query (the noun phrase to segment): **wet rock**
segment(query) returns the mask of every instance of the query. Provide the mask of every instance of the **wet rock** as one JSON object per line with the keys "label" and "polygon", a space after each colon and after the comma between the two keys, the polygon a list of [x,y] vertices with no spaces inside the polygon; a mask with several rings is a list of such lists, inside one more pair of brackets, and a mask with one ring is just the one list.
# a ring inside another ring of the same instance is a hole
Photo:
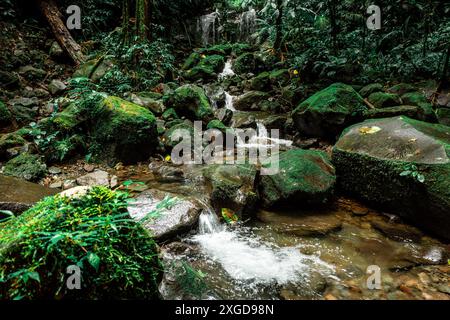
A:
{"label": "wet rock", "polygon": [[359,93],[363,98],[367,98],[368,97],[373,93],[378,92],[382,92],[383,90],[383,85],[379,83],[374,83],[363,87],[363,88],[360,89]]}
{"label": "wet rock", "polygon": [[385,118],[399,116],[403,115],[414,119],[421,120],[426,120],[426,116],[421,108],[417,106],[401,105],[403,106],[398,106],[382,108],[378,109],[371,109],[364,112],[364,117],[368,119]]}
{"label": "wet rock", "polygon": [[229,126],[232,120],[233,114],[234,113],[230,110],[225,108],[220,108],[222,109],[218,109],[215,113],[216,118],[224,124],[224,125]]}
{"label": "wet rock", "polygon": [[6,210],[11,211],[14,213],[20,213],[32,207],[35,203],[48,196],[55,194],[53,190],[49,189],[37,184],[32,183],[19,179],[2,175],[0,175],[0,210]]}
{"label": "wet rock", "polygon": [[[192,229],[196,227],[202,208],[199,204],[192,200],[173,194],[156,190],[147,190],[142,193],[129,205],[128,210],[132,218],[140,222],[151,234],[156,240],[161,241],[167,240],[177,236],[181,236],[188,232]],[[169,208],[159,211],[157,205],[167,197],[174,199],[174,203]],[[148,216],[148,215],[153,212],[152,216]]]}
{"label": "wet rock", "polygon": [[322,137],[335,138],[345,127],[362,119],[363,112],[367,110],[362,98],[352,87],[341,83],[336,83],[321,91],[315,94],[302,103],[293,111],[292,116],[295,124],[297,128],[302,134],[315,137]]}
{"label": "wet rock", "polygon": [[[176,124],[169,127],[165,132],[162,138],[163,143],[168,147],[171,148],[175,147],[176,145],[180,143],[181,139],[180,137],[177,138],[176,134],[182,132],[184,132],[192,138],[193,138],[194,130],[194,126],[192,122],[188,120],[183,121],[179,120],[180,122]],[[191,145],[187,147],[190,149]]]}
{"label": "wet rock", "polygon": [[450,217],[448,213],[450,209],[450,127],[418,121],[403,116],[392,118],[369,120],[346,129],[342,136],[333,149],[333,163],[336,167],[340,187],[345,191],[357,196],[387,211],[393,212],[414,223],[419,227],[429,231],[441,237],[449,239]]}
{"label": "wet rock", "polygon": [[409,241],[420,242],[422,235],[419,231],[412,227],[406,225],[389,222],[380,220],[378,221],[372,221],[371,223],[372,227],[380,232],[388,238],[395,241]]}
{"label": "wet rock", "polygon": [[332,214],[317,214],[313,215],[309,214],[302,214],[302,215],[286,213],[274,213],[266,211],[260,211],[257,215],[259,219],[265,223],[270,224],[278,232],[293,234],[300,237],[320,237],[341,230],[342,226],[342,222]]}
{"label": "wet rock", "polygon": [[110,185],[109,180],[109,174],[104,171],[98,170],[93,172],[86,175],[80,177],[76,179],[77,184],[81,186],[108,186]]}
{"label": "wet rock", "polygon": [[213,114],[213,111],[210,104],[208,99],[203,89],[195,85],[188,84],[181,87],[177,88],[174,92],[170,97],[166,98],[165,104],[173,108],[179,116],[184,116],[192,120],[203,120],[212,118]]}
{"label": "wet rock", "polygon": [[202,171],[207,183],[211,190],[211,203],[216,212],[220,214],[223,208],[230,209],[236,214],[241,217],[248,217],[253,213],[257,204],[258,198],[256,187],[256,183],[257,171],[255,166],[251,165],[210,165]]}
{"label": "wet rock", "polygon": [[53,95],[57,95],[63,92],[67,87],[61,80],[53,79],[48,86],[48,88],[49,92]]}
{"label": "wet rock", "polygon": [[19,178],[29,181],[37,181],[44,176],[47,171],[46,165],[42,161],[40,156],[24,153],[8,161],[5,165],[3,174],[10,176],[13,176]]}
{"label": "wet rock", "polygon": [[278,159],[272,159],[272,162],[268,164],[263,163],[262,167],[273,172],[273,174],[261,175],[259,186],[262,202],[265,207],[283,206],[290,205],[314,205],[326,203],[332,198],[336,181],[334,169],[325,153],[319,151],[315,151],[296,149],[298,150],[290,150],[279,155]]}
{"label": "wet rock", "polygon": [[263,101],[267,100],[269,98],[269,94],[265,93],[266,92],[254,91],[250,91],[248,92],[235,98],[234,105],[234,107],[238,110],[246,111],[255,110],[260,110],[260,103]]}

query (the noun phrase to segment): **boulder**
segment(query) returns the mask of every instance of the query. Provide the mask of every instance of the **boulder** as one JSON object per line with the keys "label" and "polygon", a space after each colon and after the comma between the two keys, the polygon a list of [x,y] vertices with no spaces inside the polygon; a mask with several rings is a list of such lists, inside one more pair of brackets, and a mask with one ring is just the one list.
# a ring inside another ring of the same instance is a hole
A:
{"label": "boulder", "polygon": [[37,184],[31,183],[17,178],[0,175],[0,210],[6,210],[11,211],[14,213],[20,213],[29,209],[36,203],[45,197],[50,196],[56,193],[55,191]]}
{"label": "boulder", "polygon": [[417,106],[403,105],[398,106],[383,108],[370,109],[364,112],[364,118],[369,119],[381,118],[385,118],[399,116],[403,115],[414,119],[421,120],[426,120],[426,117],[421,108]]}
{"label": "boulder", "polygon": [[152,94],[154,93],[149,93],[141,92],[143,93],[132,94],[131,98],[131,102],[132,102],[148,109],[153,113],[157,115],[161,115],[165,111],[165,107],[162,101],[157,99],[155,99],[155,95]]}
{"label": "boulder", "polygon": [[398,95],[389,93],[379,92],[374,92],[376,93],[372,93],[368,98],[368,101],[372,104],[377,108],[383,108],[397,106],[401,104],[401,101]]}
{"label": "boulder", "polygon": [[137,105],[114,96],[110,96],[103,99],[98,106],[98,113],[96,116],[97,121],[92,132],[92,139],[102,151],[97,153],[98,157],[107,159],[111,162],[136,163],[137,162],[147,160],[158,144],[157,139],[157,132],[156,119],[150,111]]}
{"label": "boulder", "polygon": [[450,108],[438,108],[436,112],[437,119],[439,123],[445,125],[450,126]]}
{"label": "boulder", "polygon": [[208,186],[211,190],[211,203],[214,209],[217,213],[221,214],[222,209],[228,209],[240,217],[249,217],[254,213],[257,205],[258,197],[256,188],[257,170],[255,166],[251,165],[236,165],[227,164],[223,165],[209,165],[202,171]]}
{"label": "boulder", "polygon": [[270,72],[262,72],[257,76],[251,79],[250,82],[250,87],[252,90],[261,91],[270,91],[271,87]]}
{"label": "boulder", "polygon": [[170,125],[170,123],[168,124],[168,128],[165,132],[162,138],[163,143],[168,147],[171,148],[175,147],[180,141],[182,139],[175,139],[174,134],[177,130],[185,130],[188,132],[192,139],[193,139],[194,130],[194,126],[192,122],[188,120],[183,121],[181,120],[177,120],[175,121],[179,122],[174,125]]}
{"label": "boulder", "polygon": [[346,129],[333,149],[332,161],[336,168],[339,186],[345,191],[383,209],[399,215],[405,219],[428,231],[448,240],[450,227],[450,159],[450,127],[415,120],[402,116],[391,118],[368,120]]}
{"label": "boulder", "polygon": [[61,80],[53,79],[48,86],[48,88],[49,92],[53,95],[57,95],[66,90],[67,87]]}
{"label": "boulder", "polygon": [[363,114],[367,109],[362,98],[351,86],[340,83],[336,83],[321,91],[315,94],[302,103],[293,111],[292,116],[295,124],[300,133],[310,136],[319,137],[334,138],[341,133],[344,128],[362,119]]}
{"label": "boulder", "polygon": [[189,119],[194,120],[202,120],[212,118],[213,112],[209,101],[204,91],[201,87],[195,85],[189,84],[180,87],[176,89],[172,95],[168,98],[166,104],[174,109],[179,116],[185,116]]}
{"label": "boulder", "polygon": [[318,205],[326,203],[333,197],[336,180],[335,171],[328,158],[325,152],[297,149],[281,153],[278,157],[273,157],[269,163],[263,163],[263,167],[269,169],[274,169],[275,174],[269,175],[262,175],[260,179],[259,188],[263,206],[268,208],[278,206],[303,206]]}
{"label": "boulder", "polygon": [[254,110],[258,110],[260,107],[260,103],[263,101],[267,100],[270,96],[269,94],[264,92],[258,91],[249,91],[240,96],[236,97],[234,101],[234,107],[238,110],[247,111]]}
{"label": "boulder", "polygon": [[20,148],[24,147],[27,143],[27,141],[20,135],[16,133],[8,133],[10,134],[6,134],[0,135],[0,160],[8,159],[9,151],[10,149],[15,148]]}
{"label": "boulder", "polygon": [[413,105],[420,107],[426,119],[424,120],[431,122],[435,122],[437,121],[436,116],[435,112],[434,114],[433,106],[428,100],[424,94],[419,92],[410,92],[401,96],[401,98],[404,104]]}
{"label": "boulder", "polygon": [[387,91],[390,93],[395,94],[401,96],[406,93],[416,91],[417,89],[417,88],[410,84],[404,83],[400,83],[390,87]]}
{"label": "boulder", "polygon": [[379,83],[374,83],[365,86],[359,90],[359,94],[364,98],[370,97],[369,96],[373,93],[378,92],[382,92],[383,90],[383,85]]}
{"label": "boulder", "polygon": [[43,177],[47,170],[46,166],[41,160],[40,156],[24,153],[8,161],[5,165],[3,174],[10,176],[13,176],[19,178],[29,181],[36,181]]}
{"label": "boulder", "polygon": [[106,172],[101,170],[97,170],[93,172],[80,177],[76,179],[77,184],[81,186],[90,186],[88,187],[95,186],[110,186],[109,174]]}
{"label": "boulder", "polygon": [[[142,192],[134,201],[129,204],[128,211],[131,217],[142,224],[150,233],[152,237],[158,241],[163,241],[180,236],[184,235],[196,227],[200,214],[203,209],[196,201],[173,194],[153,189]],[[171,201],[171,204],[165,209],[159,209],[163,201]]]}

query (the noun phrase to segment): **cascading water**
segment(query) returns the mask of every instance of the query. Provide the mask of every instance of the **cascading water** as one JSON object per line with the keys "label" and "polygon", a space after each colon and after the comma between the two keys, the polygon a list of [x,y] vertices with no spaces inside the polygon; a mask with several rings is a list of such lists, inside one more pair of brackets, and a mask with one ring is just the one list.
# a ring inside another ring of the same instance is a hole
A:
{"label": "cascading water", "polygon": [[190,239],[199,245],[204,255],[219,265],[228,275],[232,280],[237,281],[236,285],[244,287],[250,291],[255,291],[257,286],[272,285],[282,285],[308,281],[310,270],[319,271],[325,275],[333,275],[334,267],[322,261],[317,255],[305,255],[300,252],[298,247],[280,247],[266,241],[254,234],[252,230],[246,227],[232,228],[222,225],[214,212],[210,211],[202,213],[199,222],[199,233]]}
{"label": "cascading water", "polygon": [[244,41],[248,40],[251,35],[256,31],[256,28],[257,14],[255,9],[250,9],[249,11],[242,13],[239,19],[239,31],[240,41]]}
{"label": "cascading water", "polygon": [[227,78],[231,77],[235,75],[235,73],[232,68],[232,59],[228,59],[223,70],[219,75],[219,80],[223,80]]}
{"label": "cascading water", "polygon": [[220,12],[216,11],[209,14],[201,16],[198,21],[198,28],[202,35],[202,42],[205,47],[216,42],[218,26],[220,26]]}
{"label": "cascading water", "polygon": [[234,97],[227,92],[225,92],[225,108],[230,110],[234,112],[236,111],[236,108],[235,110],[233,101]]}
{"label": "cascading water", "polygon": [[293,142],[289,140],[274,138],[269,137],[268,131],[266,127],[261,123],[257,121],[257,134],[251,137],[247,143],[242,140],[238,135],[237,138],[237,142],[238,147],[247,148],[272,148],[275,146],[280,146],[291,147]]}

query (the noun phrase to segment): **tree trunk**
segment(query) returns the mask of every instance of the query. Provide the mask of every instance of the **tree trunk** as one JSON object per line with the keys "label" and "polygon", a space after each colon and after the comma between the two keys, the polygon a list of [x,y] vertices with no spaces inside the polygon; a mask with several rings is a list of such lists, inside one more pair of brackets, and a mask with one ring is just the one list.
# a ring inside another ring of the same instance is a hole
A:
{"label": "tree trunk", "polygon": [[136,34],[138,39],[142,41],[150,40],[150,6],[149,4],[150,0],[137,0],[136,5]]}
{"label": "tree trunk", "polygon": [[131,0],[123,0],[122,3],[122,25],[123,45],[127,46],[131,44],[132,37],[133,37],[132,33],[131,16]]}
{"label": "tree trunk", "polygon": [[437,89],[438,94],[439,93],[445,88],[448,86],[449,86],[449,77],[447,76],[449,67],[450,53],[450,45],[448,45],[447,50],[444,61],[443,69],[439,85]]}
{"label": "tree trunk", "polygon": [[61,19],[62,15],[59,11],[57,6],[53,0],[37,0],[41,11],[44,16],[48,22],[57,41],[63,50],[65,50],[70,57],[74,63],[78,65],[84,61],[84,57],[81,48],[78,44],[72,37],[66,26]]}
{"label": "tree trunk", "polygon": [[274,48],[277,53],[280,53],[280,49],[282,45],[282,33],[283,5],[283,0],[277,0],[277,5],[278,15],[276,21],[276,36],[274,44]]}
{"label": "tree trunk", "polygon": [[335,0],[329,0],[328,3],[330,17],[331,33],[331,37],[333,50],[334,54],[336,54],[338,49],[338,42],[337,38],[338,34],[337,19],[337,5]]}

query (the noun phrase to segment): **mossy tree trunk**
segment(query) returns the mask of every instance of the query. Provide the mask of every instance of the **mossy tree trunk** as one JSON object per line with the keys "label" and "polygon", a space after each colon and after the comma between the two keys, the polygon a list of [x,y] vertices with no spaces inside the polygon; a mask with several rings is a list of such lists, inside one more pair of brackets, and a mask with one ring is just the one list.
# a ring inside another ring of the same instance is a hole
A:
{"label": "mossy tree trunk", "polygon": [[123,40],[123,44],[127,46],[139,41],[149,41],[151,33],[151,11],[150,0],[122,0],[122,20]]}
{"label": "mossy tree trunk", "polygon": [[145,41],[150,40],[151,23],[150,16],[151,16],[150,11],[150,0],[136,0],[136,36],[139,41]]}

